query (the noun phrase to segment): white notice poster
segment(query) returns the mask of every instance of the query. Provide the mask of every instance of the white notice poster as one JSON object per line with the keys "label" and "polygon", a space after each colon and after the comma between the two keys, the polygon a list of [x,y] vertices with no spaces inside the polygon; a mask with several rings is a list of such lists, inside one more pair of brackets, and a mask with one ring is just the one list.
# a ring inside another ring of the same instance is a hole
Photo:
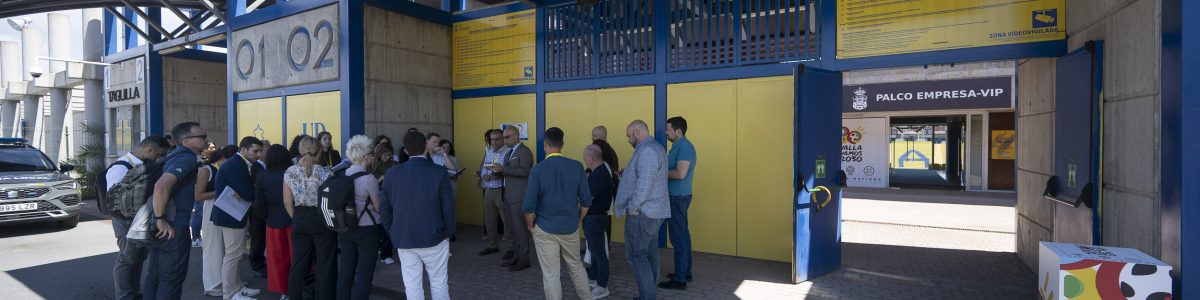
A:
{"label": "white notice poster", "polygon": [[842,170],[846,173],[848,187],[863,187],[884,188],[888,187],[888,178],[889,174],[887,154],[887,139],[886,122],[884,118],[862,118],[858,119],[843,119],[842,136]]}

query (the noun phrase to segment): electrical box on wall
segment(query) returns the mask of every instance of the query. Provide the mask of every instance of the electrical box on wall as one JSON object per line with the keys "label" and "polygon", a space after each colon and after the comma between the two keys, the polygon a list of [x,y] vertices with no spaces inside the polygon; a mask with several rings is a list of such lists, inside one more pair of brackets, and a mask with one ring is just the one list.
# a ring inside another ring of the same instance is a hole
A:
{"label": "electrical box on wall", "polygon": [[1047,182],[1042,198],[1069,206],[1055,210],[1055,241],[1083,244],[1100,244],[1101,228],[1099,209],[1102,205],[1101,189],[1102,167],[1102,126],[1103,122],[1102,51],[1103,42],[1091,41],[1083,48],[1057,59],[1054,125],[1054,175]]}

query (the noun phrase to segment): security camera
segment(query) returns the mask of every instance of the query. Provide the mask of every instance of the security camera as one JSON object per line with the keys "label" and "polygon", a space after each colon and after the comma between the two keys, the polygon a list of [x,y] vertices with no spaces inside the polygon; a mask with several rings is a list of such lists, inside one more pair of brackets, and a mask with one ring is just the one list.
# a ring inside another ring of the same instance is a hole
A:
{"label": "security camera", "polygon": [[36,65],[32,67],[31,67],[29,71],[30,75],[34,78],[39,78],[43,73],[42,67]]}
{"label": "security camera", "polygon": [[23,29],[28,28],[32,21],[32,20],[22,17],[17,18],[9,18],[7,21],[10,26],[17,31],[23,31]]}

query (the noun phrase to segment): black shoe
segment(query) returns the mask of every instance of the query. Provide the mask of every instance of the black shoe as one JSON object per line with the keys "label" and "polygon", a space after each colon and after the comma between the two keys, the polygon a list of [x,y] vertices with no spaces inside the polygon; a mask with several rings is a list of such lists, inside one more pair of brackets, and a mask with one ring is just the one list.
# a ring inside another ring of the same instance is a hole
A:
{"label": "black shoe", "polygon": [[509,259],[505,260],[502,260],[500,266],[505,267],[509,267],[514,265],[518,261],[515,259]]}
{"label": "black shoe", "polygon": [[506,251],[502,258],[502,260],[506,261],[513,260],[515,257],[515,252],[513,251]]}
{"label": "black shoe", "polygon": [[450,237],[449,241],[451,242],[455,242],[456,240],[456,236],[451,236],[453,237]]}
{"label": "black shoe", "polygon": [[252,271],[251,274],[253,277],[258,278],[266,278],[267,276],[268,275],[264,272],[260,271]]}
{"label": "black shoe", "polygon": [[526,260],[519,260],[509,268],[508,271],[513,272],[519,271],[530,268],[531,266],[530,262]]}
{"label": "black shoe", "polygon": [[659,289],[660,288],[674,290],[687,290],[687,282],[681,282],[673,280],[668,281],[658,284]]}
{"label": "black shoe", "polygon": [[[693,280],[693,276],[691,275],[686,276],[686,282],[692,282]],[[668,273],[666,277],[670,279],[671,280],[673,280],[675,273]]]}
{"label": "black shoe", "polygon": [[482,256],[488,255],[490,254],[497,253],[499,250],[496,248],[487,248],[479,252],[479,255]]}

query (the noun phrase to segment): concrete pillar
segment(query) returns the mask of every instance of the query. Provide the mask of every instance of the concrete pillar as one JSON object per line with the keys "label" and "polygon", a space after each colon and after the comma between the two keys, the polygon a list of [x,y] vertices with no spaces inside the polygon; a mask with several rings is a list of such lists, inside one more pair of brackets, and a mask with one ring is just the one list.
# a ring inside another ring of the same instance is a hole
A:
{"label": "concrete pillar", "polygon": [[71,89],[63,88],[53,88],[50,92],[50,117],[44,124],[45,131],[43,138],[45,142],[42,149],[49,157],[53,161],[58,162],[63,133],[63,124],[71,96]]}
{"label": "concrete pillar", "polygon": [[40,106],[41,96],[35,95],[26,95],[22,101],[23,116],[19,123],[20,129],[19,128],[20,136],[26,139],[32,144],[37,145],[35,130],[38,114],[41,113]]}
{"label": "concrete pillar", "polygon": [[[87,61],[100,61],[104,53],[103,9],[83,9],[82,14],[83,36],[82,55],[81,59]],[[84,88],[85,110],[83,123],[100,128],[105,128],[104,85],[102,80],[84,80]],[[98,148],[105,146],[104,134],[90,135],[85,129],[82,145],[87,145]],[[103,156],[97,156],[88,160],[88,164],[95,169],[103,168],[105,163]]]}
{"label": "concrete pillar", "polygon": [[46,55],[44,42],[45,42],[43,33],[39,29],[32,27],[26,27],[21,30],[21,34],[22,40],[21,44],[22,50],[22,59],[23,63],[20,71],[23,75],[24,80],[31,82],[34,78],[28,73],[33,67],[38,64],[37,57]]}
{"label": "concrete pillar", "polygon": [[[67,15],[56,13],[48,13],[47,15],[49,36],[57,38],[48,39],[49,47],[49,57],[56,58],[71,58],[71,49],[75,49],[74,40],[70,38],[69,18]],[[61,72],[67,69],[66,62],[54,61],[49,61],[50,66],[47,74],[55,72]]]}
{"label": "concrete pillar", "polygon": [[[63,88],[52,88],[50,94],[50,117],[43,122],[43,150],[52,161],[59,162],[63,131],[63,125],[71,97],[71,89]],[[48,30],[51,36],[58,37],[65,37],[70,35],[69,28],[69,16],[50,12],[47,16],[48,22]],[[57,58],[69,58],[69,51],[74,48],[71,38],[54,38],[49,40],[49,47],[50,57]],[[47,74],[66,71],[67,66],[65,62],[52,61]]]}
{"label": "concrete pillar", "polygon": [[[7,87],[9,81],[22,81],[21,70],[20,46],[15,42],[7,41],[0,41],[0,87]],[[18,101],[10,100],[0,100],[0,132],[0,137],[14,137],[14,124],[16,124],[16,105]]]}
{"label": "concrete pillar", "polygon": [[0,100],[0,116],[0,122],[4,122],[0,128],[0,137],[16,137],[13,130],[16,119],[17,101],[7,100]]}

